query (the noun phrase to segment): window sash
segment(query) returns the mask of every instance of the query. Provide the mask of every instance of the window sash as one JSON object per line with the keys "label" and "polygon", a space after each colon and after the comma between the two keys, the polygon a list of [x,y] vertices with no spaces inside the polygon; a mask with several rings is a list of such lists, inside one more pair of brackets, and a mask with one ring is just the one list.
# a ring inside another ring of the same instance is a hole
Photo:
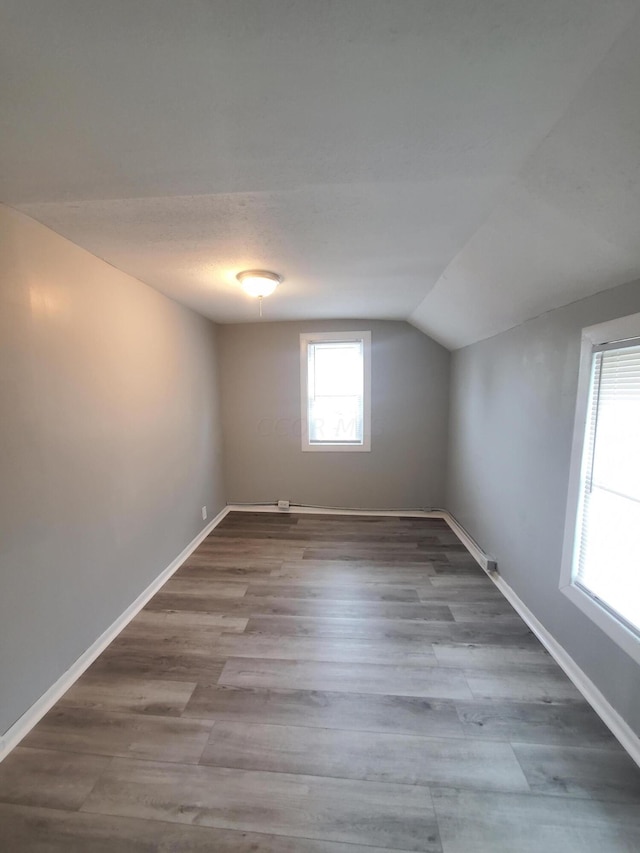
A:
{"label": "window sash", "polygon": [[307,419],[309,444],[362,445],[364,440],[364,339],[333,341],[309,341],[307,349]]}
{"label": "window sash", "polygon": [[574,583],[634,632],[640,635],[640,342],[636,339],[593,347],[590,389],[584,438],[580,501],[578,509],[573,576]]}
{"label": "window sash", "polygon": [[[301,451],[340,452],[371,452],[371,330],[352,330],[350,331],[306,332],[300,333],[300,367]],[[320,420],[326,428],[320,432]]]}

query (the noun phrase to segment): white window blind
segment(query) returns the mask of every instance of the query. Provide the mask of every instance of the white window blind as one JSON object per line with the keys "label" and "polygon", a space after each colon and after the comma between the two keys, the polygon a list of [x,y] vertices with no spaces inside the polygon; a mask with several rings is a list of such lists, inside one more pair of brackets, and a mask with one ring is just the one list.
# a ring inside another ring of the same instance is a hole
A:
{"label": "white window blind", "polygon": [[640,340],[594,348],[591,384],[584,445],[581,481],[582,493],[579,509],[574,570],[574,582],[634,631],[640,634]]}
{"label": "white window blind", "polygon": [[348,341],[308,342],[308,426],[310,443],[362,444],[364,432],[364,340]]}

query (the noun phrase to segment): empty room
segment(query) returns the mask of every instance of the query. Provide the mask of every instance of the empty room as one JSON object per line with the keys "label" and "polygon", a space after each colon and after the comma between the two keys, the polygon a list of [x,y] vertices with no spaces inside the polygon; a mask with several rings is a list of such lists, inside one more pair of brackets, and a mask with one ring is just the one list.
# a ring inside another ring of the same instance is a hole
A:
{"label": "empty room", "polygon": [[0,0],[0,851],[23,853],[635,853],[640,849],[640,1],[613,0]]}

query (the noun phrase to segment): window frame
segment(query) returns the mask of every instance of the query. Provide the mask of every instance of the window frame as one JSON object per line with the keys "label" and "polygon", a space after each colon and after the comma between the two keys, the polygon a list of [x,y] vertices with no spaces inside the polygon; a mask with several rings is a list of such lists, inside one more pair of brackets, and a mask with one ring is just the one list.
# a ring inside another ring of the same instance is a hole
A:
{"label": "window frame", "polygon": [[[301,403],[301,448],[303,452],[370,452],[371,448],[371,331],[360,331],[330,332],[310,332],[300,333],[300,381]],[[361,340],[363,347],[363,440],[361,444],[329,442],[325,443],[311,442],[309,438],[308,407],[308,348],[310,343],[354,342]]]}
{"label": "window frame", "polygon": [[621,343],[640,337],[640,312],[582,329],[578,382],[570,467],[560,580],[560,591],[628,654],[640,664],[640,634],[630,628],[608,607],[575,582],[578,525],[581,502],[583,461],[594,355],[596,349],[606,344]]}

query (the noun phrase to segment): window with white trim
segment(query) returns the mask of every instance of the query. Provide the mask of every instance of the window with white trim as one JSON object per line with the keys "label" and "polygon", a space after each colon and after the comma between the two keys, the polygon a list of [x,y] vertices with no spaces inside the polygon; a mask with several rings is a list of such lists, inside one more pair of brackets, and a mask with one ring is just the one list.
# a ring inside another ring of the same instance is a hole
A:
{"label": "window with white trim", "polygon": [[640,656],[640,314],[583,330],[583,342],[565,544],[562,586],[564,592],[610,635],[635,656]]}
{"label": "window with white trim", "polygon": [[371,446],[370,413],[371,409],[370,396],[371,375],[370,362],[371,334],[368,330],[356,332],[304,333],[300,335],[301,363],[302,451],[369,451]]}

